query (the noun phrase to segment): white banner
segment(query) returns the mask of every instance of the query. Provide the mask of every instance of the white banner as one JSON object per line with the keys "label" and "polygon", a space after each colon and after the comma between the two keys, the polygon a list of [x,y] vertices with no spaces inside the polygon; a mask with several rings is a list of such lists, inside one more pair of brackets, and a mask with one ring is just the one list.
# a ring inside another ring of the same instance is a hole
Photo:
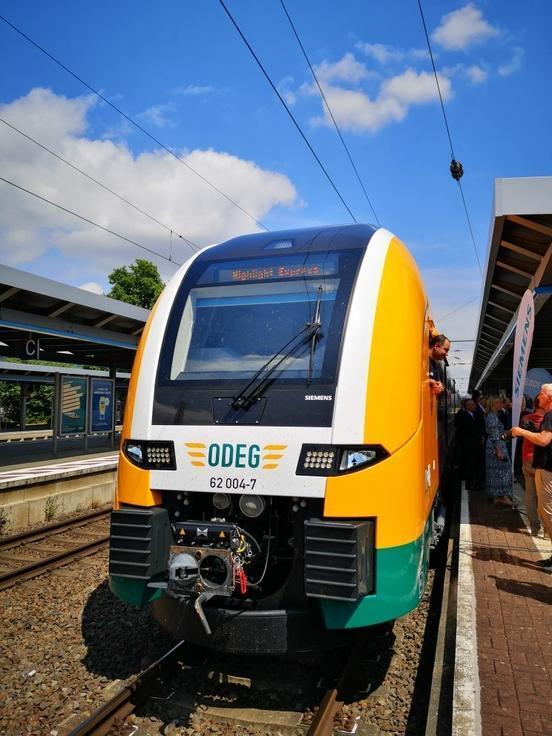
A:
{"label": "white banner", "polygon": [[[512,413],[512,426],[518,426],[527,371],[527,366],[533,338],[534,324],[534,298],[531,290],[526,290],[519,307],[515,335],[513,359]],[[514,462],[517,438],[514,438],[512,444],[512,467]]]}

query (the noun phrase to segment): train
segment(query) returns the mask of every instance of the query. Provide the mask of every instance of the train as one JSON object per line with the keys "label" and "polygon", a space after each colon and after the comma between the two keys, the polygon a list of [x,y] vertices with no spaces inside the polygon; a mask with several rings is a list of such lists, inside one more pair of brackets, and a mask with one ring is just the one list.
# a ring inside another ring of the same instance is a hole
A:
{"label": "train", "polygon": [[131,374],[120,447],[115,507],[111,518],[109,576],[111,590],[119,599],[139,607],[151,603],[153,617],[174,636],[215,650],[244,653],[282,654],[338,645],[364,628],[388,623],[417,607],[426,585],[430,548],[441,528],[439,435],[445,433],[453,392],[450,380],[444,397],[436,398],[428,382],[428,341],[434,326],[419,269],[405,245],[387,229],[356,224],[248,234],[202,249],[181,266],[160,296],[144,329]]}

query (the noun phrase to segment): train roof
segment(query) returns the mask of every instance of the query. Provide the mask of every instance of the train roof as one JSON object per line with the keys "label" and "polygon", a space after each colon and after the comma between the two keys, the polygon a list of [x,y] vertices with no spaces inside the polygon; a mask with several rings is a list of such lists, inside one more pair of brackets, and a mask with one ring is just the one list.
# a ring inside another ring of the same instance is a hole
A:
{"label": "train roof", "polygon": [[353,224],[349,225],[321,226],[309,228],[297,228],[280,231],[272,231],[238,236],[206,250],[199,258],[203,261],[218,260],[222,258],[250,257],[257,255],[269,255],[277,252],[292,254],[322,252],[355,248],[362,249],[366,248],[371,238],[378,228],[367,224]]}

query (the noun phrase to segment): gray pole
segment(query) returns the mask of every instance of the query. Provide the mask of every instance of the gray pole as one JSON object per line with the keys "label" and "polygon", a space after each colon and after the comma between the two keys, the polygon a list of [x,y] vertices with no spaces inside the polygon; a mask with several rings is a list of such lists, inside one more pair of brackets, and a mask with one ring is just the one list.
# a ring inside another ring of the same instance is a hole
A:
{"label": "gray pole", "polygon": [[58,436],[60,416],[60,383],[61,379],[60,374],[56,373],[54,383],[53,411],[52,424],[52,454],[56,457],[58,448]]}
{"label": "gray pole", "polygon": [[26,416],[27,406],[28,388],[28,384],[24,382],[20,382],[20,431],[25,431],[26,427]]}

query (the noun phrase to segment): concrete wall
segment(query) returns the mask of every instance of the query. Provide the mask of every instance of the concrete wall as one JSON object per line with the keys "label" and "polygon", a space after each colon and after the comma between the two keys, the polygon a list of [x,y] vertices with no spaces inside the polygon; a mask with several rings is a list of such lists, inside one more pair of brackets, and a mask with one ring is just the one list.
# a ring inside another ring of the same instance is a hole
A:
{"label": "concrete wall", "polygon": [[115,490],[116,470],[105,471],[41,482],[17,488],[0,491],[0,516],[8,522],[3,525],[2,534],[12,532],[30,525],[52,521],[60,515],[101,506],[113,503]]}

